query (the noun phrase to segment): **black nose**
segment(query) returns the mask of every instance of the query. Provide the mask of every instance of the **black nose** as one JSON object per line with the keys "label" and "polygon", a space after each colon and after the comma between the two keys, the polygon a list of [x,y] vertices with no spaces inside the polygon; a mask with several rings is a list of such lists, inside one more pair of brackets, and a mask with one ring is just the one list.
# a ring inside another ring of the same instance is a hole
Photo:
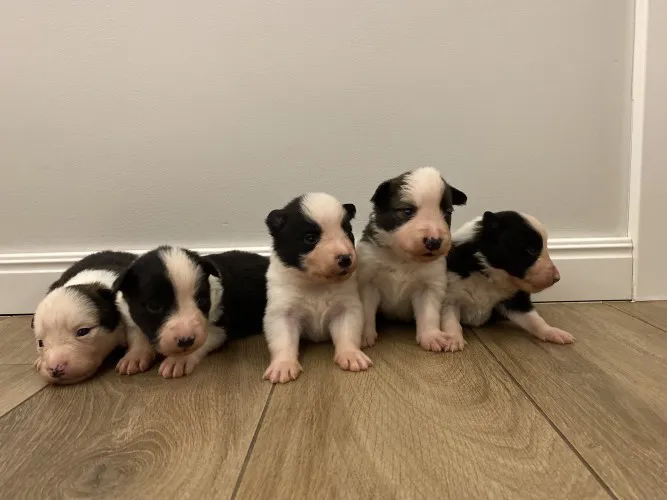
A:
{"label": "black nose", "polygon": [[64,370],[63,370],[58,367],[54,368],[53,368],[50,370],[52,377],[56,378],[60,378],[63,374],[64,376]]}
{"label": "black nose", "polygon": [[177,342],[178,347],[184,349],[190,347],[194,344],[195,340],[195,337],[191,336],[192,337],[180,337]]}
{"label": "black nose", "polygon": [[337,256],[337,260],[340,267],[344,269],[349,268],[352,262],[352,256],[349,254],[342,254]]}
{"label": "black nose", "polygon": [[426,249],[430,251],[434,251],[439,249],[440,248],[442,243],[442,239],[438,238],[424,238],[423,242]]}

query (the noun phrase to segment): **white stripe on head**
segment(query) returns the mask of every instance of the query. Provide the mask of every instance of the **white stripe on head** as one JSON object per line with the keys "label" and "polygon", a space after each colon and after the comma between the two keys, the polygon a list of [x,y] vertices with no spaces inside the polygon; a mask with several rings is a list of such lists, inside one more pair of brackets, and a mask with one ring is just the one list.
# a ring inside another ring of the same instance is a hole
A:
{"label": "white stripe on head", "polygon": [[406,177],[403,185],[401,189],[401,200],[408,202],[413,203],[418,207],[429,203],[439,206],[445,189],[445,184],[440,173],[434,167],[421,167],[409,173]]}
{"label": "white stripe on head", "polygon": [[548,237],[547,233],[546,228],[537,218],[531,215],[523,213],[519,214],[541,235],[545,246],[546,246]]}
{"label": "white stripe on head", "polygon": [[202,270],[183,249],[176,247],[170,247],[160,252],[160,257],[166,268],[170,280],[174,288],[177,305],[179,309],[183,306],[194,304],[196,290],[203,275]]}
{"label": "white stripe on head", "polygon": [[475,236],[477,232],[480,223],[482,219],[482,216],[479,216],[467,222],[456,231],[452,234],[452,239],[454,243],[461,243],[466,242],[472,240]]}
{"label": "white stripe on head", "polygon": [[330,195],[325,193],[309,193],[304,195],[301,201],[301,208],[304,214],[320,225],[324,231],[326,226],[334,225],[339,228],[342,221],[345,215],[345,211],[342,205],[337,199]]}
{"label": "white stripe on head", "polygon": [[118,276],[118,274],[112,271],[95,269],[91,270],[87,270],[81,271],[64,284],[65,288],[67,286],[96,283],[99,283],[111,289]]}

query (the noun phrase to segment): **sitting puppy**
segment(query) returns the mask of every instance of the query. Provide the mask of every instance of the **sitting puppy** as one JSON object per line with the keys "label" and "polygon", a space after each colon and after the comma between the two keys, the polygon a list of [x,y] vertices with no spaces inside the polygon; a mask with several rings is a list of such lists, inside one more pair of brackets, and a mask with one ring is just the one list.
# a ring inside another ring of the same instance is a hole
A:
{"label": "sitting puppy", "polygon": [[453,247],[447,258],[448,276],[448,286],[442,318],[442,329],[451,337],[458,339],[454,346],[461,350],[464,345],[461,325],[480,326],[496,315],[510,320],[542,340],[562,344],[571,343],[575,340],[571,334],[547,324],[533,307],[530,294],[546,289],[560,280],[559,272],[551,260],[547,248],[547,234],[541,223],[534,217],[511,211],[493,213],[489,212],[469,222],[453,235]]}
{"label": "sitting puppy", "polygon": [[365,322],[363,342],[365,346],[372,346],[377,339],[376,314],[379,309],[386,317],[403,320],[416,319],[416,341],[426,350],[439,351],[451,349],[453,339],[440,330],[440,314],[446,286],[445,256],[450,248],[450,225],[454,205],[464,205],[468,199],[464,193],[446,183],[438,171],[430,167],[423,167],[383,182],[377,189],[371,200],[373,205],[369,221],[358,246],[359,262],[358,278],[363,305]]}
{"label": "sitting puppy", "polygon": [[136,256],[128,253],[105,251],[87,256],[67,269],[59,279],[51,285],[47,294],[39,304],[34,315],[32,324],[37,343],[38,357],[34,364],[39,373],[47,382],[57,384],[72,384],[91,377],[98,369],[104,360],[116,347],[125,345],[125,327],[116,304],[113,282],[132,263]]}
{"label": "sitting puppy", "polygon": [[335,348],[334,362],[345,370],[358,371],[368,369],[373,363],[360,349],[363,320],[362,308],[355,276],[356,258],[351,222],[357,212],[353,204],[342,205],[332,196],[322,193],[310,193],[294,199],[282,209],[272,211],[265,220],[273,241],[273,250],[267,275],[268,301],[264,322],[264,329],[271,356],[271,362],[263,377],[273,383],[294,381],[302,370],[298,360],[299,338],[303,336],[313,341],[322,341],[332,337]]}
{"label": "sitting puppy", "polygon": [[237,338],[260,333],[266,302],[266,274],[269,258],[247,252],[233,251],[203,257],[192,251],[176,247],[163,246],[140,256],[115,283],[119,294],[119,304],[128,324],[128,337],[133,336],[138,346],[130,366],[148,366],[157,352],[166,356],[158,371],[165,378],[179,377],[190,374],[198,363],[210,352],[220,347],[229,337]]}

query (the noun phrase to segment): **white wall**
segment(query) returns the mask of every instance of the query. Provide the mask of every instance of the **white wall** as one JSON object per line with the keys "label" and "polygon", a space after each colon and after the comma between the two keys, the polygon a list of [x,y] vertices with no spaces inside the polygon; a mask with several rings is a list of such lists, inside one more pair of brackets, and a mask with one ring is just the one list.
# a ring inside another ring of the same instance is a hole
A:
{"label": "white wall", "polygon": [[267,212],[305,190],[326,190],[361,208],[356,232],[361,232],[371,193],[380,180],[421,164],[437,165],[453,184],[467,192],[471,203],[455,217],[458,223],[486,209],[512,208],[534,213],[546,222],[555,238],[627,236],[630,91],[632,52],[632,2],[628,0],[518,0],[499,2],[454,0],[337,2],[247,0],[149,1],[6,0],[0,3],[0,144],[2,172],[0,187],[0,261],[12,263],[16,253],[85,251],[106,247],[147,248],[166,241],[197,247],[265,245],[269,242],[262,221]]}

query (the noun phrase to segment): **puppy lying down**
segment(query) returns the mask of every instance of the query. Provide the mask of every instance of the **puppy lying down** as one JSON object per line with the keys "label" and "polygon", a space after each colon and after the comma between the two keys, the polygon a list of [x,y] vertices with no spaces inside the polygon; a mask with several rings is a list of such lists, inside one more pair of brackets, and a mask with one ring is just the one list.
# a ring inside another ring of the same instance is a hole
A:
{"label": "puppy lying down", "polygon": [[441,328],[451,338],[457,339],[452,345],[452,350],[462,350],[465,344],[461,325],[481,326],[496,316],[507,319],[544,341],[562,344],[572,343],[575,339],[570,333],[549,325],[534,308],[531,299],[531,294],[539,292],[560,281],[560,275],[547,250],[547,234],[543,225],[532,216],[511,211],[495,212],[486,212],[481,216],[467,223],[453,235],[453,245],[447,257],[448,283],[443,309]]}
{"label": "puppy lying down", "polygon": [[38,305],[33,318],[33,328],[37,345],[38,357],[35,363],[36,370],[47,382],[55,384],[73,384],[91,377],[98,369],[104,360],[116,347],[125,345],[125,326],[117,307],[113,285],[118,276],[134,261],[136,255],[120,252],[104,251],[87,256],[67,269],[59,279],[51,285],[47,294]]}

